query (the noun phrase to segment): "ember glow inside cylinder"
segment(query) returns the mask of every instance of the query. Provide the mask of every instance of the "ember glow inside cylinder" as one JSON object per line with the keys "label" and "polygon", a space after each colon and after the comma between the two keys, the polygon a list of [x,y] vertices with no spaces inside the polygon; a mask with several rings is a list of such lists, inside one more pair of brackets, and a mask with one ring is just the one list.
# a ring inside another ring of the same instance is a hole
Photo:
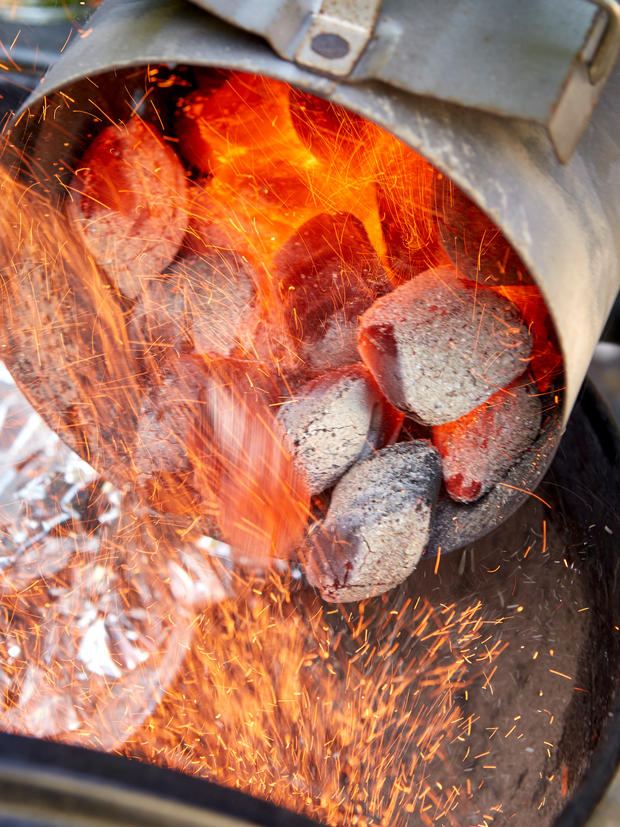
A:
{"label": "ember glow inside cylinder", "polygon": [[73,448],[116,484],[136,490],[149,507],[202,524],[206,532],[229,543],[245,559],[304,557],[310,581],[330,600],[353,600],[383,592],[410,575],[424,551],[452,550],[489,531],[536,486],[558,443],[563,406],[562,358],[551,318],[539,288],[505,236],[462,190],[417,152],[365,117],[280,80],[244,72],[186,66],[154,65],[117,70],[71,83],[21,114],[14,128],[24,192],[16,195],[29,232],[11,226],[15,240],[4,308],[5,360],[36,407]]}

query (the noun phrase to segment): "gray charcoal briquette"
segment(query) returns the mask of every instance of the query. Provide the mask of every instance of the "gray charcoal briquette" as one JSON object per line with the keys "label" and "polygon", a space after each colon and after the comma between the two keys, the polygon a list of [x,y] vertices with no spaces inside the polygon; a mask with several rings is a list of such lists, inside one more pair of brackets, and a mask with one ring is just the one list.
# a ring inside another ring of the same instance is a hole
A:
{"label": "gray charcoal briquette", "polygon": [[277,419],[286,433],[289,450],[306,477],[311,493],[317,493],[331,486],[355,461],[367,446],[371,427],[382,406],[379,393],[367,369],[361,365],[353,365],[326,374],[302,386],[293,399],[283,404],[278,412]]}
{"label": "gray charcoal briquette", "polygon": [[382,391],[394,406],[430,426],[454,421],[481,404],[500,388],[506,386],[526,371],[531,351],[531,338],[516,309],[509,301],[492,290],[473,286],[459,279],[454,268],[447,266],[427,271],[375,301],[360,319],[358,345],[359,351]]}
{"label": "gray charcoal briquette", "polygon": [[389,446],[356,463],[342,478],[335,488],[326,518],[309,539],[307,574],[309,582],[318,588],[324,600],[349,602],[380,594],[394,587],[407,578],[415,568],[426,545],[441,481],[441,463],[438,454],[429,442],[420,440]]}

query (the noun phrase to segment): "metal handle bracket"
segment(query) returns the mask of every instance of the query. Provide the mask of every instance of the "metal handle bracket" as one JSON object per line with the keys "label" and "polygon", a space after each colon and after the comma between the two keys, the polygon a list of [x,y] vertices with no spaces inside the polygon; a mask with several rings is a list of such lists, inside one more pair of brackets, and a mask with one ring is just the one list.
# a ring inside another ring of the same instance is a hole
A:
{"label": "metal handle bracket", "polygon": [[381,5],[381,0],[323,0],[320,9],[312,16],[293,57],[297,63],[337,77],[344,77],[348,76],[370,40]]}
{"label": "metal handle bracket", "polygon": [[591,84],[595,85],[608,76],[620,52],[620,4],[615,0],[588,0],[606,11],[607,22],[595,52],[588,64],[588,72]]}
{"label": "metal handle bracket", "polygon": [[335,80],[357,83],[379,81],[403,92],[496,115],[536,123],[545,128],[560,160],[569,161],[620,52],[620,0],[517,0],[371,0],[236,0],[192,0],[233,24],[264,37],[279,56]]}

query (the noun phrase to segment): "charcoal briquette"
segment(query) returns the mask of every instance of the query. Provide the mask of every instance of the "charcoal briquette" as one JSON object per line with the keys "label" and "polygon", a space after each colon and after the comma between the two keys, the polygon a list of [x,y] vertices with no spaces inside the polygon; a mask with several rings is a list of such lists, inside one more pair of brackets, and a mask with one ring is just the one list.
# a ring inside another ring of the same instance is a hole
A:
{"label": "charcoal briquette", "polygon": [[421,274],[375,302],[360,319],[358,348],[379,386],[392,405],[427,425],[437,425],[454,421],[484,402],[499,388],[505,387],[527,370],[531,349],[531,338],[516,309],[509,301],[492,290],[473,286],[460,280],[453,268],[446,266]]}
{"label": "charcoal briquette", "polygon": [[482,285],[490,286],[531,284],[531,278],[520,258],[504,235],[485,213],[448,178],[434,171],[433,178],[435,212],[438,217],[438,235],[443,249],[464,278]]}
{"label": "charcoal briquette", "polygon": [[318,158],[332,164],[341,157],[343,163],[350,165],[360,160],[368,150],[368,122],[358,115],[322,98],[317,97],[299,89],[291,88],[289,94],[290,117],[296,132],[303,144]]}
{"label": "charcoal briquette", "polygon": [[188,330],[196,353],[220,357],[230,356],[237,347],[251,339],[252,332],[257,323],[255,278],[251,267],[246,260],[229,250],[213,248],[201,255],[191,254],[183,256],[170,270],[169,278],[174,279],[183,298],[185,311],[190,321]]}
{"label": "charcoal briquette", "polygon": [[350,361],[351,341],[355,333],[358,318],[376,298],[391,290],[390,281],[369,239],[363,224],[354,216],[348,213],[322,213],[309,220],[287,240],[274,257],[274,273],[279,282],[286,322],[293,336],[298,340],[303,358],[312,361],[315,368],[344,366]]}
{"label": "charcoal briquette", "polygon": [[336,484],[325,522],[317,527],[308,542],[307,576],[311,584],[318,588],[324,599],[331,601],[354,601],[380,594],[394,587],[407,578],[416,567],[427,541],[441,481],[441,461],[434,447],[428,441],[415,441],[389,446],[356,463]]}
{"label": "charcoal briquette", "polygon": [[68,212],[94,258],[122,293],[129,298],[137,298],[141,289],[141,281],[162,272],[175,256],[181,245],[187,224],[187,188],[184,170],[179,159],[154,128],[136,117],[121,126],[108,126],[94,139],[79,162],[72,184]]}
{"label": "charcoal briquette", "polygon": [[295,461],[306,477],[311,494],[319,493],[334,484],[365,450],[378,447],[373,440],[380,438],[384,416],[382,397],[366,368],[361,365],[354,365],[346,368],[328,373],[302,386],[292,399],[281,405],[277,419],[287,435],[287,444]]}
{"label": "charcoal briquette", "polygon": [[455,422],[432,428],[432,439],[442,459],[443,473],[446,490],[454,500],[462,502],[473,502],[491,489],[533,444],[539,432],[541,423],[541,405],[534,385],[516,384],[495,393],[483,404]]}

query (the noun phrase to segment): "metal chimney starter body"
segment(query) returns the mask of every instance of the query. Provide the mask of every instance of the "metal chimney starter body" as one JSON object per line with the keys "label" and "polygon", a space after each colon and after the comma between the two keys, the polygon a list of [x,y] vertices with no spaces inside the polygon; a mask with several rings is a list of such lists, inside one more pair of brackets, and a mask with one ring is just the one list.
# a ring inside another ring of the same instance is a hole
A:
{"label": "metal chimney starter body", "polygon": [[[203,6],[264,37],[272,44],[181,0],[107,0],[88,22],[92,29],[72,42],[19,114],[9,139],[53,182],[55,162],[71,153],[62,142],[80,126],[56,93],[84,79],[129,67],[157,64],[211,67],[269,76],[339,104],[382,127],[424,157],[466,193],[500,229],[520,257],[547,303],[561,350],[565,381],[560,418],[565,426],[620,283],[620,64],[612,69],[618,47],[618,4],[606,2],[607,12],[584,0],[573,0],[562,25],[551,15],[551,4],[526,2],[495,42],[492,27],[511,4],[445,0],[433,5],[396,0],[348,3],[247,2],[236,4],[199,2]],[[536,37],[564,37],[561,67],[553,64],[555,51],[549,47],[518,73],[519,39],[536,33],[517,30],[527,10],[544,18]],[[429,54],[413,53],[424,34]],[[62,139],[49,128],[52,120],[62,125]],[[496,62],[483,74],[485,56]],[[449,80],[440,74],[442,54]],[[554,449],[544,456],[546,468]],[[349,4],[348,19],[340,14]],[[600,94],[589,123],[587,117]],[[536,481],[545,469],[537,467]]]}

